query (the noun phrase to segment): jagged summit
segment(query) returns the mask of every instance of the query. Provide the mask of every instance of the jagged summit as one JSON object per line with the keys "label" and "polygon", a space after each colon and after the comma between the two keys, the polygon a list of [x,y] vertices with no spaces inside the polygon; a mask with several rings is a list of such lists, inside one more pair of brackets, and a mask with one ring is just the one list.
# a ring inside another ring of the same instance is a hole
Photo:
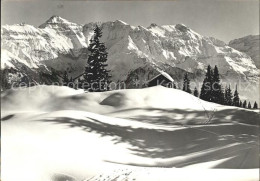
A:
{"label": "jagged summit", "polygon": [[197,34],[199,34],[192,30],[187,26],[183,24],[176,24],[170,25],[172,24],[166,25],[158,25],[154,23],[151,23],[149,27],[146,29],[157,31],[159,31],[164,34],[166,32],[177,32],[177,31],[181,33],[187,33],[189,31],[192,33]]}
{"label": "jagged summit", "polygon": [[125,25],[129,25],[127,23],[121,20],[116,20],[113,22],[123,24]]}
{"label": "jagged summit", "polygon": [[149,25],[147,29],[149,29],[157,26],[157,24],[155,23],[151,23],[150,26]]}
{"label": "jagged summit", "polygon": [[3,34],[3,35],[7,33],[8,34],[10,32],[23,33],[34,34],[39,32],[39,30],[33,26],[28,24],[22,23],[19,24],[9,25],[2,26],[1,29],[1,34]]}
{"label": "jagged summit", "polygon": [[69,25],[73,26],[77,26],[77,24],[69,21],[68,20],[56,15],[53,15],[53,16],[49,18],[46,22],[39,26],[39,28],[44,28],[48,26],[62,25],[65,26],[63,25],[69,26]]}
{"label": "jagged summit", "polygon": [[183,32],[188,32],[186,31],[190,30],[186,25],[182,24],[177,24],[176,23],[175,28]]}
{"label": "jagged summit", "polygon": [[53,16],[48,20],[45,22],[52,23],[71,23],[69,21],[59,16],[55,15]]}
{"label": "jagged summit", "polygon": [[115,20],[113,21],[101,22],[97,23],[95,22],[89,23],[86,25],[85,26],[91,25],[89,26],[93,25],[106,26],[116,26],[114,27],[120,26],[118,27],[131,26],[125,22],[121,20]]}

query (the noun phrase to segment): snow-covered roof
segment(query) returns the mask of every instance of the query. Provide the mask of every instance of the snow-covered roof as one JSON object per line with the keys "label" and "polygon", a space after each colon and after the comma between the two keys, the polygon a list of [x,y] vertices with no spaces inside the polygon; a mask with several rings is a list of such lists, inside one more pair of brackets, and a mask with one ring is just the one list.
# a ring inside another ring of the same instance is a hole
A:
{"label": "snow-covered roof", "polygon": [[79,78],[85,74],[86,73],[83,73],[73,78],[73,80],[75,80]]}
{"label": "snow-covered roof", "polygon": [[149,82],[155,79],[161,75],[162,75],[172,82],[174,82],[174,80],[168,73],[161,71],[160,72],[160,73],[151,79],[150,78]]}

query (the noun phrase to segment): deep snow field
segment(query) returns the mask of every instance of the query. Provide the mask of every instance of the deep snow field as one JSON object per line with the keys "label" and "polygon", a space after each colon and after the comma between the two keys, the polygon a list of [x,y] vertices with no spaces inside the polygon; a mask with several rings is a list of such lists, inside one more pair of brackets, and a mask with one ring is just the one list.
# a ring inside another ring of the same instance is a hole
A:
{"label": "deep snow field", "polygon": [[166,88],[160,86],[142,89],[133,89],[112,91],[101,93],[85,93],[81,90],[75,90],[67,87],[47,86],[38,86],[16,90],[9,90],[1,93],[1,181],[127,181],[189,181],[193,180],[228,181],[259,181],[259,116],[258,111],[220,105],[203,101],[189,94],[179,90]]}

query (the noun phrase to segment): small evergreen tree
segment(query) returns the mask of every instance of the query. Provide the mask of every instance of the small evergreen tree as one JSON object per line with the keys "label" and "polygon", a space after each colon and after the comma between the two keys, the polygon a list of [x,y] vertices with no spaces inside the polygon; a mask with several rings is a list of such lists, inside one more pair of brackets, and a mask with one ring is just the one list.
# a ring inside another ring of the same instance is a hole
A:
{"label": "small evergreen tree", "polygon": [[248,104],[248,109],[251,109],[251,105],[250,100]]}
{"label": "small evergreen tree", "polygon": [[187,92],[188,93],[192,93],[191,89],[190,88],[190,81],[188,77],[188,76],[187,72],[184,76],[183,87],[183,91]]}
{"label": "small evergreen tree", "polygon": [[246,99],[243,103],[243,108],[247,108],[247,102]]}
{"label": "small evergreen tree", "polygon": [[241,100],[240,99],[239,107],[243,107],[243,104]]}
{"label": "small evergreen tree", "polygon": [[240,103],[239,105],[240,101],[239,95],[237,90],[237,86],[236,85],[236,89],[234,93],[233,104],[234,106],[239,107]]}
{"label": "small evergreen tree", "polygon": [[256,100],[253,107],[253,109],[258,109],[258,103],[257,105]]}
{"label": "small evergreen tree", "polygon": [[227,88],[226,86],[225,93],[225,104],[230,106],[233,105],[232,97],[233,99],[232,91],[230,87],[230,84]]}
{"label": "small evergreen tree", "polygon": [[220,96],[219,99],[217,103],[224,105],[225,105],[225,94],[223,89],[221,85],[220,90],[220,94],[219,92]]}
{"label": "small evergreen tree", "polygon": [[212,89],[211,96],[212,102],[219,103],[223,102],[222,101],[221,99],[222,93],[219,75],[219,72],[217,66],[215,66],[214,69],[212,77]]}
{"label": "small evergreen tree", "polygon": [[[87,65],[85,69],[84,79],[84,85],[83,88],[88,90],[92,92],[94,91],[96,92],[100,92],[104,91],[109,90],[108,84],[110,83],[110,79],[111,77],[109,74],[110,71],[105,68],[109,65],[106,64],[107,60],[107,56],[108,54],[105,47],[104,43],[101,43],[99,39],[101,38],[102,34],[101,30],[97,25],[94,30],[94,35],[92,39],[90,40],[90,44],[88,48],[90,54],[87,61]],[[86,86],[85,83],[86,83],[88,84]]]}
{"label": "small evergreen tree", "polygon": [[211,96],[212,94],[211,95],[212,90],[211,92],[212,84],[212,77],[213,71],[212,73],[211,67],[212,66],[208,65],[207,71],[205,75],[205,78],[202,85],[200,94],[200,98],[206,101],[210,101],[211,103],[212,99]]}
{"label": "small evergreen tree", "polygon": [[227,100],[227,95],[226,97],[228,89],[227,84],[224,90],[224,105],[228,105]]}
{"label": "small evergreen tree", "polygon": [[199,93],[196,87],[195,86],[194,91],[193,93],[195,97],[198,97],[199,95]]}
{"label": "small evergreen tree", "polygon": [[75,84],[74,86],[73,78],[71,76],[68,83],[69,87],[74,88]]}
{"label": "small evergreen tree", "polygon": [[66,85],[69,83],[69,80],[67,71],[65,71],[63,77],[63,84]]}

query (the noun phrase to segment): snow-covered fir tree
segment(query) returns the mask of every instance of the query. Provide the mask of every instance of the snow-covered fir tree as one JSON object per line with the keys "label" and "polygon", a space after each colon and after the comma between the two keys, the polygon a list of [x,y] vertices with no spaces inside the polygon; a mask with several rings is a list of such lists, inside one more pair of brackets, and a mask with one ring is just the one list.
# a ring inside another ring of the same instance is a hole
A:
{"label": "snow-covered fir tree", "polygon": [[256,100],[253,107],[253,109],[258,109],[258,103],[257,105]]}
{"label": "snow-covered fir tree", "polygon": [[247,102],[246,99],[243,103],[243,108],[247,108]]}
{"label": "snow-covered fir tree", "polygon": [[233,98],[232,91],[230,87],[230,85],[227,87],[226,85],[225,94],[225,105],[227,105],[232,106],[233,104]]}
{"label": "snow-covered fir tree", "polygon": [[74,82],[72,77],[70,77],[68,84],[69,87],[74,88]]}
{"label": "snow-covered fir tree", "polygon": [[217,66],[215,66],[214,69],[212,77],[212,89],[211,96],[212,102],[223,104],[222,94],[222,90],[220,82],[219,73]]}
{"label": "snow-covered fir tree", "polygon": [[190,88],[190,81],[188,77],[188,76],[187,72],[184,76],[183,87],[183,91],[187,92],[188,93],[192,93],[191,89]]}
{"label": "snow-covered fir tree", "polygon": [[220,104],[225,105],[225,91],[221,85],[221,89],[220,100]]}
{"label": "snow-covered fir tree", "polygon": [[87,64],[85,70],[83,88],[88,90],[92,92],[101,92],[109,90],[109,85],[111,77],[109,73],[111,71],[107,69],[108,64],[106,63],[108,54],[105,47],[104,43],[100,42],[100,39],[102,35],[102,32],[100,27],[96,26],[94,30],[94,35],[90,42],[88,49],[90,53],[88,57]]}
{"label": "snow-covered fir tree", "polygon": [[251,105],[250,101],[249,100],[248,107],[246,108],[251,109],[252,108]]}
{"label": "snow-covered fir tree", "polygon": [[194,89],[193,95],[197,97],[199,96],[199,93],[196,87]]}
{"label": "snow-covered fir tree", "polygon": [[237,107],[240,107],[240,100],[239,95],[237,89],[237,85],[234,93],[233,104],[233,105]]}
{"label": "snow-covered fir tree", "polygon": [[212,90],[211,92],[212,82],[212,77],[213,71],[212,73],[211,67],[209,64],[207,70],[205,77],[205,78],[202,85],[201,89],[200,98],[206,101],[210,101],[211,103],[212,99],[211,96],[212,94],[211,95]]}
{"label": "snow-covered fir tree", "polygon": [[239,106],[239,107],[243,107],[243,104],[241,100],[240,99]]}
{"label": "snow-covered fir tree", "polygon": [[64,79],[62,81],[64,85],[67,85],[69,82],[68,74],[67,71],[65,71],[62,78]]}

